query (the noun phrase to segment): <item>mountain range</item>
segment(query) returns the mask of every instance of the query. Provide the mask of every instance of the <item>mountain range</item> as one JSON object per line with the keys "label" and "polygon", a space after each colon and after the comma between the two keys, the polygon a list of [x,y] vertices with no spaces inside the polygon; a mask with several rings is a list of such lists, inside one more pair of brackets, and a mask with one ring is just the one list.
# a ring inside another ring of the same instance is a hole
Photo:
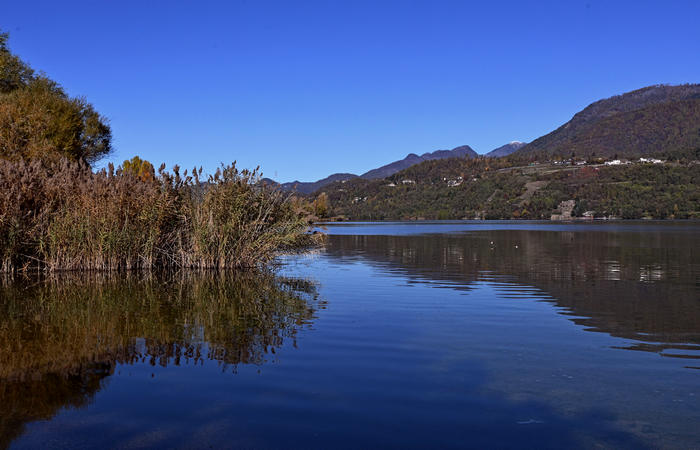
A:
{"label": "mountain range", "polygon": [[[567,122],[555,130],[529,143],[514,141],[486,153],[484,157],[501,158],[511,155],[529,158],[577,157],[635,157],[666,154],[700,148],[700,84],[654,85],[594,102],[576,114]],[[386,178],[421,163],[451,158],[473,158],[479,155],[470,147],[465,145],[449,150],[439,150],[419,155],[412,153],[402,159],[371,170],[359,176],[351,173],[336,173],[315,182],[294,182],[279,184],[283,190],[295,190],[302,194],[310,194],[335,182],[355,179],[374,180]],[[269,184],[279,185],[272,180],[264,179]]]}
{"label": "mountain range", "polygon": [[355,178],[344,183],[331,183],[311,196],[330,206],[326,217],[338,220],[479,219],[569,219],[615,218],[632,219],[648,218],[665,219],[700,218],[700,84],[673,86],[663,85],[651,86],[592,103],[555,130],[525,145],[514,142],[487,154],[495,156],[511,153],[501,157],[460,158],[423,161],[385,178],[371,180]]}
{"label": "mountain range", "polygon": [[[473,158],[479,155],[469,146],[465,145],[448,150],[438,150],[431,152],[427,152],[420,155],[413,153],[408,154],[405,158],[398,160],[377,168],[370,170],[360,176],[349,173],[336,173],[317,181],[311,182],[303,182],[297,181],[278,184],[273,180],[267,178],[262,180],[268,184],[277,185],[284,190],[294,190],[302,194],[309,194],[330,184],[337,181],[345,181],[356,178],[368,180],[382,179],[415,165],[427,161],[454,158]],[[494,157],[507,155],[511,153],[525,144],[515,141],[498,148],[487,154]]]}
{"label": "mountain range", "polygon": [[302,182],[298,181],[283,183],[278,183],[271,179],[265,177],[262,181],[267,184],[277,186],[283,190],[288,191],[294,190],[302,194],[309,194],[330,184],[337,181],[344,181],[359,177],[357,175],[349,173],[336,173],[315,182]]}
{"label": "mountain range", "polygon": [[424,161],[453,158],[458,157],[465,158],[472,158],[479,155],[470,147],[466,145],[449,150],[440,150],[425,153],[419,156],[413,153],[407,155],[404,159],[396,161],[369,171],[359,177],[371,180],[385,178],[407,168]]}

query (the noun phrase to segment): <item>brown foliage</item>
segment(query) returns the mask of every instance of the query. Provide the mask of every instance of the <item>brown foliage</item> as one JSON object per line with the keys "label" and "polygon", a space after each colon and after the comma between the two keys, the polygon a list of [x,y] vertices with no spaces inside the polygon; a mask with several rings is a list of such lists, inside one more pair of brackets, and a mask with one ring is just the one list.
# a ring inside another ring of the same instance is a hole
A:
{"label": "brown foliage", "polygon": [[145,181],[137,174],[112,167],[95,173],[85,164],[66,161],[0,161],[0,271],[26,270],[30,267],[48,271],[84,269],[91,270],[107,270],[164,267],[250,267],[269,260],[279,252],[311,244],[316,238],[306,234],[307,225],[286,196],[278,191],[254,185],[258,177],[255,171],[238,171],[234,165],[221,168],[205,182],[199,180],[200,171],[181,176],[177,167],[170,173],[161,168],[154,179]]}

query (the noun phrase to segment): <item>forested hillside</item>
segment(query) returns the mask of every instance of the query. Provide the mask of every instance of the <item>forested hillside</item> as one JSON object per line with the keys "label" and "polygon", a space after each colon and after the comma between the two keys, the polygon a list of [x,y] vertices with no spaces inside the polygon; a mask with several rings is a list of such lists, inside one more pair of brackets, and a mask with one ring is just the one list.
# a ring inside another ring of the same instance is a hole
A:
{"label": "forested hillside", "polygon": [[381,179],[392,175],[400,171],[425,161],[455,158],[472,158],[478,156],[476,152],[468,145],[463,145],[450,150],[439,150],[422,154],[423,155],[410,154],[405,158],[366,172],[360,177],[366,179]]}
{"label": "forested hillside", "polygon": [[[700,84],[676,86],[652,86],[595,102],[577,114],[563,126],[529,144],[512,143],[483,157],[469,159],[463,158],[423,162],[380,180],[355,179],[330,184],[315,195],[322,195],[329,216],[350,220],[417,219],[500,219],[523,218],[533,219],[608,218],[700,218]],[[523,147],[501,158],[487,157],[499,152],[505,153],[519,146]]]}
{"label": "forested hillside", "polygon": [[700,85],[696,84],[675,86],[651,86],[596,102],[575,115],[571,120],[554,131],[533,141],[516,152],[516,154],[534,154],[540,157],[553,156],[571,157],[570,156],[636,157],[664,152],[692,149],[700,147]]}
{"label": "forested hillside", "polygon": [[562,163],[556,162],[523,164],[518,159],[500,158],[455,159],[425,162],[382,180],[371,181],[356,179],[332,184],[316,194],[325,196],[329,205],[328,216],[349,220],[472,219],[550,219],[554,215],[594,218],[700,218],[700,152],[695,151],[695,160],[683,158],[656,164],[640,162],[619,165]]}

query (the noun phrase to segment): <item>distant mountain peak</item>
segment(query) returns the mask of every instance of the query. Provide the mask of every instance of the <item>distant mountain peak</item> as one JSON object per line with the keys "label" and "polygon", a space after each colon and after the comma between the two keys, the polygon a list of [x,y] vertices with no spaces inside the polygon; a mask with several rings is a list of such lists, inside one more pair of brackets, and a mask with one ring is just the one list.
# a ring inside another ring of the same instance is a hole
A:
{"label": "distant mountain peak", "polygon": [[451,150],[438,150],[420,155],[413,153],[408,154],[405,158],[366,172],[360,177],[366,179],[378,179],[385,178],[405,169],[421,162],[429,160],[444,159],[458,157],[467,157],[472,158],[478,155],[472,148],[467,145],[456,147]]}
{"label": "distant mountain peak", "polygon": [[[385,178],[407,168],[425,161],[432,160],[452,158],[476,157],[477,153],[473,149],[467,145],[463,145],[449,150],[439,150],[425,153],[420,156],[414,153],[409,153],[405,158],[369,171],[362,175],[361,178],[368,179],[378,179]],[[325,178],[314,182],[301,182],[297,181],[279,184],[270,179],[264,179],[265,183],[278,185],[281,189],[290,191],[294,190],[302,194],[309,194],[318,190],[334,182],[344,182],[357,177],[357,175],[346,173],[337,173]]]}
{"label": "distant mountain peak", "polygon": [[526,143],[519,141],[511,141],[511,142],[495,149],[485,154],[486,157],[491,157],[495,158],[499,157],[503,157],[515,152],[526,145]]}
{"label": "distant mountain peak", "polygon": [[357,177],[357,175],[349,173],[335,173],[323,179],[313,182],[305,182],[297,181],[282,183],[278,183],[268,178],[261,180],[268,184],[279,186],[282,190],[289,191],[295,191],[302,194],[309,194],[327,185],[338,181],[343,182]]}

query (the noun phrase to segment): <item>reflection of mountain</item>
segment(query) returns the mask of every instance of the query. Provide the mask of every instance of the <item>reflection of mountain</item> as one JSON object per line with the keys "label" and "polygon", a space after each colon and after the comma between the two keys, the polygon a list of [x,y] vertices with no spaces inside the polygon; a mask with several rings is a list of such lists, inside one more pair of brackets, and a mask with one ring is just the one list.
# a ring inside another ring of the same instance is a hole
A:
{"label": "reflection of mountain", "polygon": [[126,277],[52,282],[0,284],[0,447],[4,447],[21,432],[24,422],[50,418],[63,407],[81,407],[100,389],[102,380],[112,374],[116,364],[143,362],[162,366],[195,363],[205,359],[215,361],[224,366],[243,364],[261,364],[287,339],[296,344],[296,333],[314,320],[316,309],[324,305],[316,297],[314,286],[304,281],[283,279],[269,275],[232,275],[205,273],[200,276],[153,278]]}
{"label": "reflection of mountain", "polygon": [[[473,282],[483,280],[534,286],[551,295],[553,303],[566,309],[575,322],[590,329],[641,342],[629,349],[661,352],[664,356],[696,357],[687,353],[700,352],[700,262],[692,250],[700,247],[700,236],[689,232],[634,233],[526,231],[511,230],[507,231],[483,231],[461,235],[367,236],[331,236],[327,247],[330,255],[336,257],[350,256],[363,258],[416,279],[444,281],[457,289],[468,289]],[[517,294],[517,288],[505,285],[509,295]],[[673,348],[673,353],[662,353]]]}

